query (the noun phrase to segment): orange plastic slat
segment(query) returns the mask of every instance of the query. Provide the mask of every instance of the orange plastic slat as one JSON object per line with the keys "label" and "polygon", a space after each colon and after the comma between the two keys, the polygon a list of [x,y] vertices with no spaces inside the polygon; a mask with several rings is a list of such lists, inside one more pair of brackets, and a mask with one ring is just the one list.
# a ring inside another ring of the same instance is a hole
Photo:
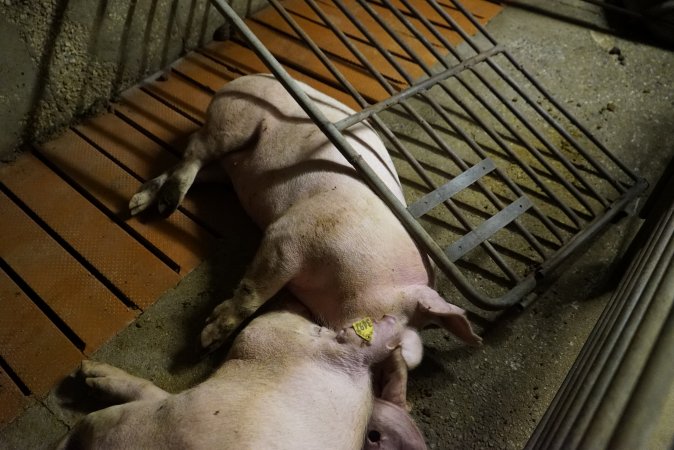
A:
{"label": "orange plastic slat", "polygon": [[196,52],[190,52],[171,65],[172,70],[202,86],[213,94],[220,90],[224,85],[241,76],[239,73],[232,72],[222,65]]}
{"label": "orange plastic slat", "polygon": [[0,180],[15,195],[32,210],[52,229],[90,263],[125,296],[135,304],[142,308],[149,306],[166,290],[176,285],[180,277],[148,250],[135,240],[31,154],[23,154],[15,163],[0,166]]}
{"label": "orange plastic slat", "polygon": [[188,115],[203,124],[206,110],[211,101],[212,94],[203,89],[196,86],[172,73],[168,72],[161,78],[152,82],[143,84],[143,88],[160,97],[174,108]]}
{"label": "orange plastic slat", "polygon": [[[266,73],[270,72],[251,50],[236,43],[231,41],[225,42],[212,42],[206,45],[201,51],[206,55],[221,62],[230,67],[236,68],[247,74],[260,73]],[[292,69],[293,68],[285,67],[289,74],[296,80],[301,81],[314,88],[340,101],[355,110],[361,109],[353,98],[348,94],[314,77]]]}
{"label": "orange plastic slat", "polygon": [[76,126],[75,130],[132,173],[143,180],[148,180],[156,176],[162,171],[178,163],[179,157],[172,153],[114,114],[107,113],[101,116],[87,120],[83,124]]}
{"label": "orange plastic slat", "polygon": [[[128,217],[128,201],[142,184],[130,175],[70,129],[55,139],[40,146],[38,151],[61,170],[73,181],[93,196],[110,211],[122,220]],[[213,235],[178,210],[168,218],[149,222],[140,220],[136,216],[126,220],[127,224],[163,254],[177,264],[182,275],[194,269],[208,253],[213,243]]]}
{"label": "orange plastic slat", "polygon": [[[482,24],[486,23],[495,16],[503,9],[503,5],[498,3],[499,2],[484,0],[461,0],[461,4]],[[438,0],[438,3],[447,7],[447,11],[451,12],[457,9],[451,0]]]}
{"label": "orange plastic slat", "polygon": [[[307,35],[325,52],[340,57],[362,68],[366,73],[370,73],[359,60],[338,38],[331,29],[317,24],[297,15],[294,19]],[[378,50],[357,40],[351,39],[351,44],[358,49],[371,65],[384,76],[401,84],[407,84],[405,79],[384,57]],[[275,10],[268,8],[255,15],[255,20],[269,27],[298,38],[294,31]],[[402,66],[403,70],[413,78],[421,76],[423,72],[418,65],[402,59],[398,59],[398,63]]]}
{"label": "orange plastic slat", "polygon": [[[89,120],[75,129],[80,133],[141,179],[148,180],[175,165],[179,158],[174,155],[114,114],[105,115]],[[226,226],[228,215],[224,205],[230,201],[227,192],[228,188],[220,186],[208,186],[208,189],[200,189],[198,185],[190,189],[180,208],[193,216],[197,216],[199,221],[221,236],[229,232],[230,228]]]}
{"label": "orange plastic slat", "polygon": [[[313,52],[302,42],[252,21],[246,22],[251,29],[277,59],[287,64],[291,64],[295,68],[330,83],[337,83],[334,77]],[[363,97],[376,101],[381,101],[389,96],[386,90],[373,78],[356,67],[338,60],[332,60],[333,64],[346,78]]]}
{"label": "orange plastic slat", "polygon": [[0,252],[4,260],[12,269],[63,321],[86,345],[84,352],[91,353],[118,331],[130,323],[136,315],[130,310],[72,256],[33,221],[5,195],[0,193],[0,234],[4,237],[0,242]]}
{"label": "orange plastic slat", "polygon": [[[350,11],[374,37],[381,46],[391,53],[400,57],[411,61],[410,57],[404,49],[361,7],[352,5]],[[334,24],[340,28],[344,33],[348,35],[364,41],[369,42],[348,17],[343,14],[340,9],[330,2],[318,0],[318,5]],[[314,21],[321,22],[320,17],[302,0],[291,0],[284,2],[284,7],[295,14],[300,15]],[[430,52],[425,48],[421,42],[414,40],[407,43],[419,56],[424,63],[429,64],[433,64],[436,60]]]}
{"label": "orange plastic slat", "polygon": [[0,314],[0,355],[32,393],[38,396],[44,396],[59,381],[73,370],[84,357],[77,349],[39,309],[8,276],[4,271],[0,271],[0,297],[4,314]]}
{"label": "orange plastic slat", "polygon": [[[171,65],[172,70],[187,78],[199,84],[213,93],[217,92],[229,82],[241,76],[241,74],[230,71],[223,65],[205,56],[192,51]],[[218,43],[211,43],[211,45],[218,45]]]}
{"label": "orange plastic slat", "polygon": [[0,368],[0,424],[8,423],[19,415],[22,411],[30,402],[29,397],[24,396],[23,394],[10,377]]}
{"label": "orange plastic slat", "polygon": [[189,135],[198,129],[200,125],[182,115],[176,111],[136,87],[125,91],[122,95],[122,101],[114,106],[116,113],[120,114],[157,138],[162,142],[181,153],[185,146]]}
{"label": "orange plastic slat", "polygon": [[219,91],[225,84],[237,78],[242,74],[232,72],[222,65],[196,52],[191,52],[178,60],[171,66],[172,70],[189,79],[199,84],[212,93]]}
{"label": "orange plastic slat", "polygon": [[[396,17],[387,7],[374,3],[368,4],[378,17],[379,17],[402,38],[410,47],[412,42],[419,42],[412,32],[401,22]],[[440,42],[418,19],[406,16],[407,21],[438,50],[442,53],[446,53],[444,46]],[[355,0],[344,0],[346,7],[350,9],[357,9],[361,8]],[[361,16],[368,15],[367,11],[362,10]],[[385,31],[382,31],[380,35],[389,34]]]}
{"label": "orange plastic slat", "polygon": [[[425,2],[412,2],[412,6],[425,18],[431,22],[436,26],[437,31],[441,33],[451,44],[455,45],[461,42],[462,38],[458,33],[454,31],[441,14],[436,11],[431,5]],[[440,5],[449,16],[456,21],[459,26],[470,35],[474,34],[477,30],[461,12],[455,9]],[[410,10],[399,0],[391,0],[392,5],[408,16],[412,14]],[[427,29],[421,22],[414,19],[416,24],[418,24],[418,28],[423,34],[428,33]],[[384,8],[385,8],[381,2],[374,0]]]}

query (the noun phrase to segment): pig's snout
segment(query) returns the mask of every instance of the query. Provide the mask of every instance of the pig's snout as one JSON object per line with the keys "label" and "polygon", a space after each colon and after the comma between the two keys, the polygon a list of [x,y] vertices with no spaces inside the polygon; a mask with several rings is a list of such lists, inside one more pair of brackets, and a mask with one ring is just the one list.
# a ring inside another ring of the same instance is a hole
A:
{"label": "pig's snout", "polygon": [[363,447],[364,450],[426,450],[427,448],[422,434],[408,413],[402,408],[387,401],[380,399],[375,399],[372,415],[368,426],[367,433]]}

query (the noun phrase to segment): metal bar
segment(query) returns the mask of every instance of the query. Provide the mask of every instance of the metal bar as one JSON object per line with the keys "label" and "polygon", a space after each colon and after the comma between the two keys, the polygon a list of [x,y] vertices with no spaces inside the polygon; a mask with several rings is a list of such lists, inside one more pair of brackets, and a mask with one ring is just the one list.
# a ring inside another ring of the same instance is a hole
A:
{"label": "metal bar", "polygon": [[[588,240],[595,236],[605,227],[628,207],[629,203],[639,195],[644,192],[649,184],[644,180],[640,180],[621,197],[609,206],[603,215],[597,217],[591,222],[579,233],[570,238],[560,250],[555,254],[556,258],[564,259],[568,257]],[[553,270],[557,265],[552,259],[542,262],[538,270],[542,274],[546,274]]]}
{"label": "metal bar", "polygon": [[[519,69],[520,71],[537,90],[542,93],[551,104],[564,115],[564,117],[586,136],[595,146],[601,150],[604,155],[633,181],[636,181],[640,179],[636,174],[609,151],[601,141],[600,141],[561,104],[527,71],[520,65],[515,60],[509,52],[504,52],[504,54],[511,64]],[[581,148],[574,138],[569,142],[591,163],[595,170],[599,170],[602,175],[607,176],[605,170]],[[620,183],[613,183],[614,187],[621,193],[625,192],[624,186]],[[546,120],[554,120],[546,114]],[[610,175],[607,180],[611,181]],[[568,140],[567,136],[563,137]]]}
{"label": "metal bar", "polygon": [[[401,42],[394,33],[389,30],[385,22],[383,24],[381,20],[377,20],[378,19],[377,15],[372,16],[376,19],[381,26],[385,29],[387,29],[387,31],[393,38],[397,40],[397,43],[407,51],[413,58],[417,56],[416,55],[408,49],[404,42]],[[373,44],[376,44],[376,40],[373,39],[367,36],[367,30],[360,29],[359,31],[363,32]],[[553,257],[551,263],[548,268],[556,267],[558,265],[553,255]],[[348,18],[349,16],[349,12],[348,12],[345,7],[342,11]],[[359,23],[357,20],[350,18],[350,19],[357,27]],[[572,248],[577,248],[575,247],[577,246],[573,245],[569,247]],[[363,4],[364,8],[367,9],[367,5]],[[535,174],[532,176],[535,178]],[[370,14],[373,15],[372,11]],[[528,281],[533,281],[531,280],[525,280]],[[542,187],[545,189],[545,186]],[[529,167],[527,166],[525,165],[525,167]],[[507,179],[507,177],[503,179]],[[585,235],[583,234],[581,233],[581,235]]]}
{"label": "metal bar", "polygon": [[[471,67],[471,71],[499,100],[548,150],[553,153],[566,169],[578,180],[583,184],[604,207],[608,206],[608,201],[600,194],[594,188],[558,150],[523,116],[521,112],[505,99],[502,93],[491,85],[477,69]],[[529,150],[543,166],[557,177],[560,182],[587,210],[594,217],[595,212],[579,191],[543,157],[534,146],[526,146]],[[450,51],[461,62],[457,52],[451,50],[451,46],[429,21],[424,17],[406,0],[401,0],[417,17]],[[393,14],[401,16],[399,20],[404,20],[404,24],[416,36],[421,35],[418,30],[398,12]],[[510,85],[522,96],[526,95],[514,81]],[[450,25],[457,28],[459,27],[452,18],[445,13],[451,22]],[[508,130],[515,135],[514,130],[508,123]],[[487,58],[487,63],[491,66],[493,62]],[[506,77],[506,73],[499,73],[502,78]],[[428,49],[433,52],[438,52],[433,48]],[[521,142],[526,141],[517,135]],[[388,0],[384,0],[388,4]]]}
{"label": "metal bar", "polygon": [[[626,203],[642,190],[643,186],[637,185],[627,191],[624,197],[613,203],[604,216],[596,218],[589,226],[578,233],[547,260],[542,263],[538,271],[531,273],[500,297],[492,298],[485,295],[469,283],[461,272],[415,219],[409,213],[405,207],[376,175],[340,132],[334,124],[330,123],[273,56],[224,0],[212,0],[218,11],[228,18],[250,44],[253,51],[257,54],[313,121],[352,165],[356,168],[370,186],[383,200],[419,244],[455,283],[460,292],[477,305],[485,309],[501,309],[514,304],[535,288],[537,276],[545,274],[559,265],[569,253],[596,234],[605,224],[619,213]],[[411,164],[427,185],[434,189],[432,181],[414,158],[378,116],[374,111],[369,117],[373,123],[394,146]],[[368,104],[315,44],[309,39],[304,39],[306,43],[340,84],[351,94],[361,106],[367,108]],[[420,116],[418,122],[432,138],[442,140]],[[399,103],[416,121],[419,114],[406,103],[407,97]],[[466,162],[454,155],[444,143],[440,144],[460,166],[467,167]],[[420,88],[419,93],[434,108],[442,108]],[[382,75],[368,63],[362,63],[380,81]],[[503,180],[515,191],[520,188],[506,176],[502,175]],[[467,140],[471,148],[481,149],[475,141]],[[276,0],[270,0],[278,10],[285,11]],[[489,135],[509,153],[506,144]],[[396,66],[395,61],[392,66],[405,77],[405,71]],[[390,85],[384,86],[391,94],[395,95]],[[473,118],[474,111],[463,108]],[[454,98],[458,105],[463,107],[459,98]],[[450,127],[456,128],[453,122],[447,121]],[[466,134],[461,129],[457,128],[458,133]],[[492,191],[486,190],[487,195],[493,195]],[[336,4],[343,6],[339,0],[335,0]],[[415,60],[414,54],[405,49]],[[496,174],[503,174],[496,167]],[[382,55],[386,56],[388,52],[384,49]],[[560,210],[566,206],[561,202]],[[312,0],[306,0],[316,7]],[[335,25],[327,21],[329,27]],[[491,245],[487,241],[481,245]],[[307,36],[300,33],[302,39]],[[356,21],[356,26],[363,26]],[[476,120],[479,125],[484,123]],[[490,61],[487,55],[485,61]]]}
{"label": "metal bar", "polygon": [[414,203],[408,206],[408,210],[413,217],[418,218],[422,216],[441,203],[467,187],[496,168],[490,159],[485,159],[454,178],[445,184],[419,199]]}
{"label": "metal bar", "polygon": [[[621,334],[612,331],[623,329],[635,309],[634,299],[639,297],[643,291],[643,285],[635,281],[641,273],[653,270],[653,266],[647,266],[648,260],[644,255],[652,252],[657,245],[654,239],[640,254],[633,264],[636,269],[630,270],[612,297],[622,299],[611,301],[602,314],[565,381],[559,391],[548,411],[539,425],[540,432],[550,436],[558,432],[563,423],[564,416],[575,416],[582,408],[581,404],[587,400],[591,385],[580,381],[584,379],[595,379],[608,359],[606,350],[614,348]],[[540,439],[535,431],[531,441]],[[658,230],[653,234],[661,234]],[[540,425],[544,423],[549,425]]]}
{"label": "metal bar", "polygon": [[[540,181],[534,172],[514,154],[493,130],[476,114],[466,105],[462,102],[444,85],[440,85],[448,95],[476,121],[482,125],[488,133],[512,158],[516,160],[523,169],[549,196],[555,200],[560,207],[570,218],[575,219],[575,224],[580,227],[580,221],[574,213],[566,207],[544,183]],[[446,121],[448,125],[460,134],[464,140],[483,160],[486,156],[477,143],[471,138],[459,127],[453,121],[443,109],[428,97],[424,97],[432,103],[437,113]],[[532,209],[538,218],[561,243],[565,240],[544,214],[535,205]],[[413,50],[393,32],[385,22],[379,21],[380,24],[405,51],[413,58],[419,59]],[[540,255],[545,257],[545,252],[537,239],[530,234],[527,230],[517,224],[518,228],[525,238]],[[501,179],[519,196],[524,195],[520,188],[506,176],[501,170],[497,171]],[[493,197],[491,192],[480,184],[479,186],[486,192],[489,199],[496,205],[498,209],[502,209],[503,205]],[[381,52],[385,52],[373,36],[369,36],[367,30],[360,30]],[[430,74],[430,70],[420,60],[420,64],[425,71]],[[464,171],[467,167],[459,161],[455,161]],[[352,20],[349,11],[345,9],[343,13]]]}
{"label": "metal bar", "polygon": [[[490,126],[483,121],[481,117],[477,114],[463,102],[459,100],[453,92],[444,84],[438,85],[443,89],[446,94],[469,114],[473,120],[480,124],[489,135],[511,158],[515,160],[522,169],[549,197],[555,201],[557,205],[574,223],[580,229],[582,222],[574,212],[564,204],[548,186],[537,176],[533,170],[514,153],[510,149]],[[419,59],[417,54],[403,41],[397,35],[367,4],[359,0],[360,3],[391,36],[411,57],[418,60],[421,67],[429,74],[431,74],[430,69]],[[482,105],[520,140],[524,146],[533,152],[533,149],[506,121],[468,85],[461,79],[457,78],[472,95],[481,102]],[[454,49],[448,48],[449,51],[453,53]],[[553,225],[548,222],[543,222],[547,225]],[[432,46],[428,49],[435,51]],[[441,110],[436,110],[442,115]],[[443,114],[443,119],[447,116]],[[542,213],[540,217],[545,217]]]}
{"label": "metal bar", "polygon": [[386,99],[370,106],[357,113],[347,117],[335,123],[336,127],[340,130],[345,129],[359,122],[367,119],[374,114],[382,111],[400,102],[431,88],[443,80],[455,75],[464,70],[468,67],[479,63],[504,50],[500,47],[494,47],[488,51],[465,60],[456,65],[446,69],[441,72],[434,75],[397,93]]}
{"label": "metal bar", "polygon": [[[409,112],[435,142],[441,148],[449,155],[462,170],[466,170],[467,166],[465,162],[456,156],[430,125],[414,111],[403,103],[403,107]],[[503,271],[513,280],[520,279],[517,275],[493,248],[490,242],[485,242],[484,246],[490,256]],[[413,80],[405,71],[377,41],[374,37],[369,35],[366,30],[361,30],[386,58],[410,84],[414,84]],[[367,4],[360,2],[366,10],[394,39],[397,43],[407,51],[411,56],[419,58],[407,49],[407,44],[391,31],[388,24],[375,15]],[[541,243],[525,229],[517,224],[518,229],[524,237],[541,256],[545,257],[545,252]],[[487,198],[499,209],[504,207],[495,195],[480,182],[478,185]],[[470,231],[471,226],[455,208],[451,203],[446,203],[450,210],[461,223]],[[429,97],[424,95],[427,100],[431,102],[436,111],[442,115],[443,109]],[[345,7],[342,12],[358,26],[358,24]],[[420,60],[419,62],[431,76],[431,73]],[[449,125],[453,125],[450,120]]]}
{"label": "metal bar", "polygon": [[460,271],[446,256],[442,250],[415,219],[408,213],[405,207],[377,176],[358,153],[350,145],[333,124],[329,122],[282,66],[266,48],[263,44],[238,16],[236,12],[223,0],[211,0],[217,10],[233,23],[250,44],[256,54],[263,60],[270,70],[318,127],[343,154],[346,159],[364,176],[365,180],[387,205],[415,239],[420,243],[433,259],[437,261],[444,269],[448,276],[457,282],[457,287],[463,295],[471,299],[476,303],[490,309],[499,309],[508,304],[513,304],[529,292],[535,287],[535,281],[531,279],[525,280],[514,287],[503,296],[495,301],[485,296],[468,283]]}
{"label": "metal bar", "polygon": [[[510,63],[520,71],[527,79],[537,89],[575,126],[615,164],[635,182],[639,178],[626,166],[619,160],[595,137],[557,101],[553,97],[546,89],[507,52],[504,53]],[[606,172],[604,168],[591,158],[570,134],[565,130],[534,101],[527,96],[523,95],[530,105],[558,132],[579,151],[584,158],[610,182],[614,179]],[[455,7],[460,10],[484,37],[493,45],[497,45],[496,41],[461,3],[455,0],[450,0]],[[458,27],[459,32],[464,40],[475,50],[479,50],[473,39]],[[619,193],[625,193],[625,187],[618,183],[612,183]],[[435,9],[441,11],[435,0],[428,0]],[[492,62],[490,66],[497,72],[502,70]],[[445,13],[445,20],[454,21]],[[506,79],[510,85],[510,81],[517,85],[513,80]]]}
{"label": "metal bar", "polygon": [[[380,76],[382,85],[393,95],[395,91],[362,54],[359,50],[354,47],[343,33],[329,21],[327,21],[328,26],[370,72]],[[445,142],[426,121],[410,106],[404,102],[399,103],[414,119],[435,142],[441,148],[453,159],[458,160]],[[489,255],[506,275],[512,280],[518,282],[521,278],[509,266],[489,242],[484,242],[485,249]],[[407,81],[411,85],[415,84],[413,80],[391,55],[387,50],[377,46],[378,49],[386,59]],[[471,224],[463,215],[457,207],[448,199],[444,203],[450,211],[469,233],[472,229]],[[420,173],[426,182],[430,182],[435,190],[435,186],[425,174]],[[335,3],[340,5],[340,10],[344,6],[339,0],[335,0]],[[377,16],[375,20],[380,20]]]}
{"label": "metal bar", "polygon": [[[672,308],[649,358],[647,365],[644,369],[637,386],[617,426],[616,431],[608,445],[609,449],[626,450],[638,448],[654,448],[650,444],[654,439],[658,426],[672,418],[665,413],[667,400],[671,400],[672,392],[674,392],[674,369],[671,352],[674,347],[674,308]],[[661,290],[663,296],[670,295],[674,290],[672,283],[674,275],[670,273],[668,286]],[[670,446],[674,444],[674,434],[670,425],[668,438]],[[665,444],[664,439],[655,442],[659,444]]]}
{"label": "metal bar", "polygon": [[[270,0],[275,8],[279,11],[286,21],[302,38],[306,40],[312,50],[319,58],[333,73],[337,73],[341,83],[347,88],[352,96],[362,105],[367,105],[367,103],[353,87],[344,79],[336,68],[332,64],[322,51],[304,32],[294,20],[290,17],[276,0]],[[378,129],[384,133],[385,137],[391,141],[399,152],[405,157],[415,170],[431,189],[435,189],[435,185],[422,168],[414,158],[381,121],[378,117],[374,116],[373,119]],[[307,2],[323,21],[331,25],[318,6],[311,0],[307,0]],[[511,279],[520,279],[511,270]],[[456,207],[452,205],[452,212],[456,212]],[[333,28],[333,30],[339,34],[339,30]],[[384,82],[385,86],[388,83]],[[359,54],[359,52],[354,53]]]}
{"label": "metal bar", "polygon": [[[343,13],[349,17],[357,27],[359,27],[360,31],[364,33],[368,39],[370,39],[373,44],[377,44],[376,39],[373,38],[369,36],[367,36],[367,30],[365,30],[359,22],[351,16],[348,10],[339,2],[334,2],[337,3],[341,10],[343,7]],[[541,254],[544,254],[542,248],[532,237],[528,237],[529,242],[532,243],[532,247],[536,248]],[[423,176],[423,173],[424,172],[420,172],[420,168],[411,161],[410,160],[410,159],[406,154],[406,157],[415,167],[415,170],[422,175],[423,179],[428,182],[428,178]],[[419,117],[418,116],[414,118],[423,126],[424,125],[423,120]],[[382,47],[378,47],[382,53],[382,54],[386,54],[386,50],[381,48]],[[407,74],[404,74],[404,70],[400,69],[399,68],[399,72],[405,76]],[[433,132],[431,130],[430,133],[427,127],[426,129],[428,133],[432,136],[433,136]],[[390,59],[389,60],[394,66],[396,65],[395,61],[394,61]],[[466,224],[465,218],[463,221],[464,226],[468,226],[469,227],[470,226]],[[504,266],[504,262],[503,263],[499,265],[503,268],[508,266]],[[443,142],[441,141],[437,143],[440,144],[439,145],[443,146]],[[399,42],[399,45],[404,46],[405,44]],[[454,211],[452,211],[455,215],[456,217],[456,211],[454,208]],[[386,28],[386,24],[381,24],[382,26]],[[496,258],[497,264],[500,257]],[[339,30],[335,30],[336,33],[339,34]],[[396,38],[395,34],[392,34],[393,37]],[[554,227],[553,227],[549,224],[552,228],[550,228],[554,230]],[[415,56],[413,52],[411,56]],[[503,178],[507,180],[507,176]],[[458,217],[461,221],[461,216]],[[328,20],[328,25],[330,25],[330,23]],[[525,231],[525,233],[529,233],[526,230]],[[500,209],[503,206],[499,206]],[[542,214],[540,216],[544,217]],[[409,80],[409,77],[406,78]],[[437,142],[437,138],[436,137],[436,142]],[[377,19],[375,16],[375,20]],[[562,205],[564,204],[560,202]],[[509,270],[509,266],[507,269]],[[416,113],[411,112],[414,114]],[[323,20],[326,21],[326,19]],[[494,253],[491,254],[494,255]],[[486,244],[489,245],[491,244]]]}
{"label": "metal bar", "polygon": [[[671,369],[671,347],[664,352],[668,356],[663,360],[661,356],[652,357],[641,370],[634,370],[635,359],[630,354],[645,354],[651,344],[649,334],[661,329],[671,337],[671,326],[674,301],[672,285],[674,278],[674,206],[668,197],[669,206],[655,224],[648,219],[634,242],[641,244],[640,249],[598,321],[552,403],[529,440],[526,449],[571,448],[620,448],[632,439],[639,439],[649,422],[637,429],[638,422],[631,422],[635,414],[646,414],[655,419],[657,402],[649,401],[643,412],[634,410],[635,402],[642,404],[644,398],[638,390],[650,390],[654,384],[641,382],[645,377],[656,385],[667,380],[655,378],[650,370]],[[637,445],[628,445],[621,448],[651,448],[644,441]],[[656,355],[663,342],[662,335],[655,340]],[[633,390],[638,373],[642,373],[637,390]]]}
{"label": "metal bar", "polygon": [[445,251],[451,261],[454,262],[489,238],[499,230],[503,228],[529,209],[532,205],[529,199],[525,196],[519,198],[515,201],[476,228],[468,234],[463,236],[448,247]]}
{"label": "metal bar", "polygon": [[[335,78],[361,106],[365,106],[369,104],[358,92],[353,86],[334,65],[324,53],[292,18],[277,0],[268,0],[275,9],[293,29],[304,41],[309,46],[311,50],[319,59]],[[306,0],[311,5],[313,5],[313,0]],[[262,60],[266,63],[265,59]]]}

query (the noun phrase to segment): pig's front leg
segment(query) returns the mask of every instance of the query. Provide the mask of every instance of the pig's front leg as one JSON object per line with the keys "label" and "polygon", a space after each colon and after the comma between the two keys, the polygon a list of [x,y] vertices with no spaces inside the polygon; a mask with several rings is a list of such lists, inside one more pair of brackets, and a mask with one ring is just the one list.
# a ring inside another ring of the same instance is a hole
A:
{"label": "pig's front leg", "polygon": [[233,297],[217,306],[207,320],[207,324],[201,334],[201,342],[203,347],[209,350],[213,350],[221,345],[235,329],[261,306],[284,287],[300,271],[302,260],[302,245],[289,229],[282,217],[279,221],[269,226],[266,231],[260,246],[250,266],[235,291]]}
{"label": "pig's front leg", "polygon": [[100,391],[107,396],[123,402],[129,402],[139,400],[158,400],[166,398],[169,394],[149,381],[132,375],[118,368],[106,364],[88,360],[84,360],[81,364],[80,373],[85,377],[85,381],[87,385]]}

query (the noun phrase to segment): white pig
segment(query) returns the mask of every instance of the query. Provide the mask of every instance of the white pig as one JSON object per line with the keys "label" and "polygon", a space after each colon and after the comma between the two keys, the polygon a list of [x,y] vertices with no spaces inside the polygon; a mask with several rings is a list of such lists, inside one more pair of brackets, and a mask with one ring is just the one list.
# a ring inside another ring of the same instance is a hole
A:
{"label": "white pig", "polygon": [[[402,346],[403,358],[411,368],[421,360],[422,345],[413,329],[434,323],[447,329],[468,343],[477,344],[481,340],[473,332],[463,310],[445,301],[430,286],[432,269],[428,260],[393,214],[272,75],[243,76],[229,83],[217,93],[209,107],[205,125],[191,137],[182,162],[175,168],[144,184],[130,202],[130,213],[137,214],[156,202],[162,214],[176,209],[201,168],[209,164],[223,169],[231,181],[245,210],[265,233],[256,255],[232,297],[215,308],[202,334],[202,344],[206,347],[218,346],[241,323],[284,286],[306,305],[321,324],[332,329],[342,329],[359,317],[391,315],[410,327]],[[393,164],[380,138],[367,123],[359,123],[345,131],[345,137],[402,203],[404,198]],[[302,83],[304,90],[316,103],[329,120],[335,122],[353,113],[348,107]]]}
{"label": "white pig", "polygon": [[400,406],[380,398],[375,398],[372,415],[367,429],[367,433],[364,445],[362,450],[426,450],[426,445],[422,434],[412,419],[404,408]]}
{"label": "white pig", "polygon": [[370,366],[385,358],[400,343],[402,326],[394,317],[388,315],[374,322],[374,334],[369,342],[358,336],[352,327],[336,332],[310,321],[305,307],[297,302],[286,302],[284,308],[266,313],[254,319],[235,339],[226,361],[210,378],[193,388],[178,394],[169,394],[150,382],[103,363],[83,361],[80,371],[88,385],[123,403],[94,412],[84,417],[63,440],[58,449],[207,449],[289,449],[328,449],[333,450],[361,449],[366,441],[367,425],[373,406]]}

